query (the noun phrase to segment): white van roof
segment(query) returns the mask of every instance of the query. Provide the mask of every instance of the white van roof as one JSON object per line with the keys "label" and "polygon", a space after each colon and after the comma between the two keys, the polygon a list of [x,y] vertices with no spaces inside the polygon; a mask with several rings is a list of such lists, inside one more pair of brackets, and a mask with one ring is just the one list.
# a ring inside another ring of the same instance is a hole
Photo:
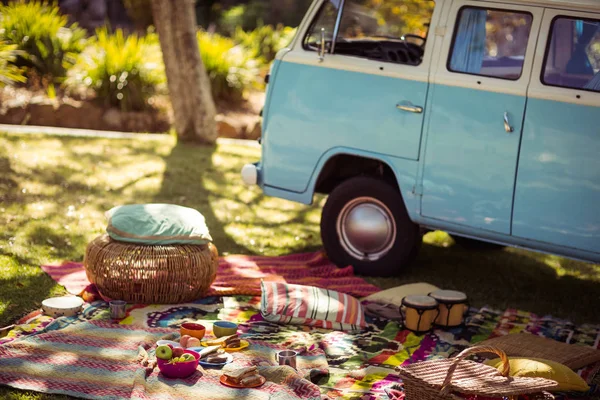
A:
{"label": "white van roof", "polygon": [[[568,10],[583,10],[587,11],[600,12],[600,0],[506,0],[506,2],[516,4],[531,5],[544,7],[551,8],[563,9]],[[495,1],[493,0],[486,0],[489,1]]]}

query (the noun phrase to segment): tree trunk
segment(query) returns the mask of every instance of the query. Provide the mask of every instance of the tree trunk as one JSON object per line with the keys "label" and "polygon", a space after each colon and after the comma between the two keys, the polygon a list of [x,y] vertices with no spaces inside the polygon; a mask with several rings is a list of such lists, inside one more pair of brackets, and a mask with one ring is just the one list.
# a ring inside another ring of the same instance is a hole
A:
{"label": "tree trunk", "polygon": [[209,80],[200,55],[196,34],[196,22],[194,4],[195,0],[152,0],[152,10],[155,24],[161,45],[171,102],[174,112],[174,125],[179,138],[185,141],[194,141],[204,143],[215,143],[217,135],[215,120],[215,107],[211,92]]}

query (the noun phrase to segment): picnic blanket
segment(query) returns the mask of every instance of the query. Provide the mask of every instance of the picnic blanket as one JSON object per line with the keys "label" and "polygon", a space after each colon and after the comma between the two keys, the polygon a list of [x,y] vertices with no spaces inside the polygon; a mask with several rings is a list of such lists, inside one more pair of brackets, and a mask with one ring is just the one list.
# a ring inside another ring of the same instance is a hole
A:
{"label": "picnic blanket", "polygon": [[[394,367],[424,360],[450,357],[467,347],[491,337],[511,333],[528,332],[564,342],[583,344],[598,348],[600,340],[600,325],[574,325],[566,321],[515,310],[498,311],[487,308],[470,308],[465,327],[434,331],[424,335],[416,335],[406,330],[392,317],[381,318],[373,315],[368,316],[369,328],[359,334],[297,326],[273,324],[263,320],[258,310],[259,298],[248,296],[208,297],[194,303],[175,305],[129,305],[126,318],[115,326],[152,332],[156,330],[174,332],[181,321],[200,320],[210,330],[213,320],[226,319],[239,322],[241,335],[252,343],[252,352],[234,353],[238,364],[258,362],[266,367],[273,365],[271,350],[293,348],[299,351],[303,360],[300,370],[300,375],[283,381],[292,381],[289,396],[312,396],[313,384],[317,386],[321,396],[332,399],[388,400],[391,389],[401,388],[401,383],[394,371]],[[155,371],[149,376],[135,380],[132,391],[133,398],[161,398],[166,392],[186,398],[188,392],[197,394],[201,391],[192,389],[209,378],[175,383],[165,380]],[[106,323],[108,312],[106,303],[99,301],[88,305],[79,317],[57,319],[44,329],[63,330],[79,324]],[[40,391],[39,385],[29,375],[33,373],[25,366],[19,369],[20,382],[14,381],[14,375],[7,374],[7,362],[0,356],[0,384]],[[592,366],[578,372],[592,387],[592,393],[599,391],[600,375]],[[0,349],[14,349],[46,333],[20,338],[4,344]],[[46,392],[59,393],[50,388],[63,384],[64,377],[47,375]],[[570,394],[560,394],[559,399],[591,399],[598,394],[575,397]],[[74,386],[68,394],[85,398]],[[294,389],[300,381],[303,387],[301,391]],[[363,302],[368,310],[371,304]]]}
{"label": "picnic blanket", "polygon": [[[345,293],[358,297],[365,297],[380,290],[379,288],[354,275],[353,267],[339,268],[328,259],[323,251],[309,253],[302,253],[276,257],[260,256],[232,255],[219,258],[217,276],[206,296],[261,295],[260,281],[284,281],[288,283],[320,287]],[[66,262],[59,265],[45,265],[40,267],[60,284],[64,286],[70,293],[78,295],[91,283],[87,278],[83,264],[75,262]]]}
{"label": "picnic blanket", "polygon": [[[171,329],[145,329],[99,321],[86,321],[69,325],[57,331],[58,326],[50,326],[47,332],[25,338],[5,346],[0,346],[0,381],[12,387],[50,393],[60,393],[84,398],[135,399],[232,399],[242,394],[239,390],[222,386],[218,381],[221,372],[213,370],[198,370],[191,376],[185,379],[169,380],[160,375],[157,369],[150,371],[137,361],[141,349],[150,349],[158,339],[172,333]],[[259,363],[262,374],[271,380],[259,388],[248,392],[248,399],[295,399],[299,398],[320,399],[319,388],[293,371],[286,371],[274,365],[274,354],[277,347],[264,344],[253,344],[251,349],[235,361],[240,367]],[[309,354],[298,359],[299,368],[311,369],[315,366],[327,366],[324,354]]]}

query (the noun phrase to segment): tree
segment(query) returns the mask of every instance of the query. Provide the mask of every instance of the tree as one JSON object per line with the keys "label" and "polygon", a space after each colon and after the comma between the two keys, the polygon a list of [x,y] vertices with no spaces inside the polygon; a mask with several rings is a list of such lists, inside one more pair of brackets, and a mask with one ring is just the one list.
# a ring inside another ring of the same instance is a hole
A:
{"label": "tree", "polygon": [[195,141],[205,143],[214,143],[217,137],[215,119],[215,106],[211,93],[209,80],[200,56],[196,33],[195,0],[152,0],[152,11],[162,50],[171,102],[174,112],[174,125],[179,138],[185,141]]}

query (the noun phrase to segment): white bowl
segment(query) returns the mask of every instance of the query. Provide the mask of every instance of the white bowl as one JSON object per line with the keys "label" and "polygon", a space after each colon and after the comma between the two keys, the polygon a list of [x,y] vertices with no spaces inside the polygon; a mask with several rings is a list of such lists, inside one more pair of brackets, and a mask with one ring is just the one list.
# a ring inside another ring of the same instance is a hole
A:
{"label": "white bowl", "polygon": [[168,340],[158,340],[156,343],[157,346],[170,344],[174,347],[182,347],[179,342]]}
{"label": "white bowl", "polygon": [[82,308],[84,302],[80,297],[74,296],[67,296],[63,297],[56,297],[47,299],[42,302],[42,308],[44,313],[54,318],[65,316],[73,316],[80,312]]}

